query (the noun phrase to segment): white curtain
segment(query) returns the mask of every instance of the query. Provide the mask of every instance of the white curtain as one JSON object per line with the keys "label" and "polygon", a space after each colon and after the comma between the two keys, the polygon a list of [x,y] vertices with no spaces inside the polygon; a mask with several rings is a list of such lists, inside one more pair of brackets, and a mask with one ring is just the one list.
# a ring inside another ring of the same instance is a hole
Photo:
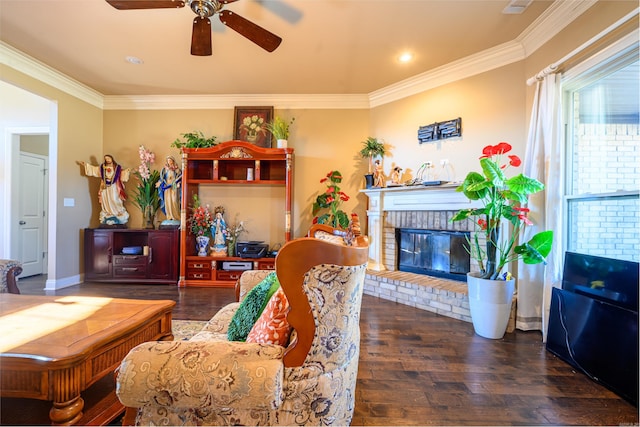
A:
{"label": "white curtain", "polygon": [[554,243],[546,264],[528,265],[518,261],[516,328],[524,330],[541,330],[545,343],[547,330],[552,287],[559,287],[561,282],[562,266],[562,214],[563,208],[562,201],[563,187],[561,170],[562,166],[561,104],[560,75],[549,74],[537,83],[523,167],[523,173],[542,182],[545,186],[545,190],[530,197],[528,205],[530,212],[529,217],[535,225],[526,227],[522,237],[526,242],[539,231],[554,230]]}

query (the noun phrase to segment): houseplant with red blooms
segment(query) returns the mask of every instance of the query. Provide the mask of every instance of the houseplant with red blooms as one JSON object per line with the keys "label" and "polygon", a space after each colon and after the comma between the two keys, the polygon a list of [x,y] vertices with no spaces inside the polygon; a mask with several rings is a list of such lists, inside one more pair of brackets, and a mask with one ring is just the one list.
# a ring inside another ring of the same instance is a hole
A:
{"label": "houseplant with red blooms", "polygon": [[204,206],[203,207],[197,194],[194,194],[193,198],[192,213],[191,217],[189,219],[189,223],[190,229],[194,236],[198,237],[203,236],[209,237],[213,221],[209,205]]}
{"label": "houseplant with red blooms", "polygon": [[[457,190],[473,201],[481,201],[484,207],[459,210],[451,221],[456,221],[470,219],[474,221],[478,229],[468,241],[469,245],[467,249],[472,257],[478,262],[482,279],[494,280],[508,277],[511,273],[502,273],[508,263],[521,259],[527,264],[536,264],[544,262],[551,249],[553,241],[553,231],[544,231],[536,234],[529,241],[517,245],[521,233],[531,222],[527,216],[529,209],[525,206],[528,200],[528,196],[543,190],[544,185],[537,180],[526,176],[521,173],[511,178],[506,177],[504,171],[510,167],[517,167],[521,165],[521,159],[515,155],[505,155],[513,148],[505,141],[493,146],[484,147],[480,162],[482,173],[470,172]],[[509,234],[506,239],[501,239],[500,232],[503,220],[511,224]],[[486,236],[486,247],[482,248],[478,238],[478,231]]]}
{"label": "houseplant with red blooms", "polygon": [[[315,216],[312,223],[327,224],[335,228],[347,229],[349,224],[349,217],[340,207],[341,202],[345,202],[349,200],[349,196],[340,190],[339,184],[342,182],[342,174],[338,171],[331,171],[325,177],[320,180],[320,183],[326,183],[327,187],[326,191],[318,196],[313,204],[312,213]],[[327,209],[330,211],[316,217],[318,212],[323,209]]]}

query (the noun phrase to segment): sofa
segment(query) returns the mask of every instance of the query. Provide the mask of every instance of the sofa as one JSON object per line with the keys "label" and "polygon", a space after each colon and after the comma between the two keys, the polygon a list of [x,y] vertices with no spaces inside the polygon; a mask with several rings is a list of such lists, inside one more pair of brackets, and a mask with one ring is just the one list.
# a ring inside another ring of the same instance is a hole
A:
{"label": "sofa", "polygon": [[271,271],[245,271],[237,284],[239,300],[224,307],[210,320],[202,330],[188,341],[144,343],[133,349],[124,359],[118,371],[116,392],[121,402],[128,408],[125,424],[135,421],[137,425],[349,425],[353,416],[360,341],[359,318],[368,253],[367,238],[340,233],[338,239],[307,237],[293,240],[283,245],[276,258],[275,273],[287,302],[286,318],[291,329],[290,339],[281,345],[265,342],[228,341],[229,324],[253,288],[262,284]]}

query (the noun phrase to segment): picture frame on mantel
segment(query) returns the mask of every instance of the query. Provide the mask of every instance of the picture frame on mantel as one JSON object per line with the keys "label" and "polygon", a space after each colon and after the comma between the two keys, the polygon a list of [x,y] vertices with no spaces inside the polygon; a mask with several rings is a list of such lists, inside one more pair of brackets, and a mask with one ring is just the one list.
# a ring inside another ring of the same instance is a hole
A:
{"label": "picture frame on mantel", "polygon": [[271,148],[272,134],[268,130],[266,126],[273,118],[274,110],[273,106],[236,106],[234,109],[234,139],[248,142],[261,147]]}

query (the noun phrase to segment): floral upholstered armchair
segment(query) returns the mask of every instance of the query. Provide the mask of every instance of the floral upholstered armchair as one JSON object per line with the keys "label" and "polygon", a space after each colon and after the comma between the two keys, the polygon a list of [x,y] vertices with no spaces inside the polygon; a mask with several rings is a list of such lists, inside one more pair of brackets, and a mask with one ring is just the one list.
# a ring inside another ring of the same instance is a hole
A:
{"label": "floral upholstered armchair", "polygon": [[[360,340],[359,319],[365,273],[368,256],[368,242],[364,236],[352,237],[346,244],[308,237],[287,242],[278,253],[275,265],[276,274],[289,306],[286,317],[293,331],[289,342],[283,345],[266,343],[227,341],[229,323],[242,302],[232,303],[220,310],[208,323],[203,330],[188,341],[144,343],[133,349],[124,359],[118,372],[117,393],[122,403],[129,408],[137,408],[135,424],[143,425],[349,425],[353,415]],[[245,271],[239,282],[239,295],[242,300],[254,285],[264,279],[268,271]]]}

